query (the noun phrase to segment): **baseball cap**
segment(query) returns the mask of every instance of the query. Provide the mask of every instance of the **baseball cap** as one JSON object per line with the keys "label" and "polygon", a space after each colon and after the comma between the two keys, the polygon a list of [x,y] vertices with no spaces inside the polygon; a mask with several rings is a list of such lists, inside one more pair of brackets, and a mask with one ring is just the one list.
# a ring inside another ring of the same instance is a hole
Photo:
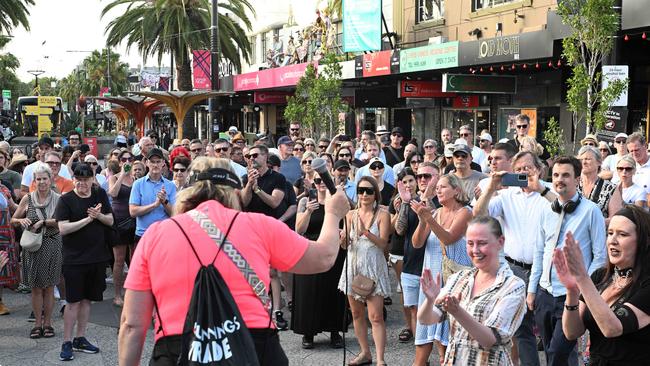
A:
{"label": "baseball cap", "polygon": [[391,134],[399,134],[403,136],[403,132],[401,128],[399,127],[394,127],[391,132]]}
{"label": "baseball cap", "polygon": [[339,170],[337,169],[344,168],[349,169],[351,168],[349,163],[345,160],[340,159],[336,161],[333,168],[335,169],[333,170]]}
{"label": "baseball cap", "polygon": [[236,126],[230,126],[228,130],[230,132],[238,132],[238,130]]}
{"label": "baseball cap", "polygon": [[293,145],[294,143],[292,139],[288,136],[283,136],[279,138],[277,144],[279,146],[283,144],[289,145]]}
{"label": "baseball cap", "polygon": [[147,159],[150,159],[155,156],[160,157],[158,158],[164,159],[164,155],[162,151],[158,148],[152,148],[147,155]]}
{"label": "baseball cap", "polygon": [[482,140],[486,140],[490,142],[490,144],[493,140],[492,141],[492,137],[489,133],[485,133],[481,135],[480,135],[479,139]]}
{"label": "baseball cap", "polygon": [[89,164],[83,163],[77,163],[75,167],[73,173],[74,177],[81,178],[90,178],[95,176],[95,173]]}
{"label": "baseball cap", "polygon": [[456,144],[455,143],[454,148],[452,155],[458,152],[462,152],[468,154],[466,155],[471,155],[472,151],[466,144]]}
{"label": "baseball cap", "polygon": [[453,144],[446,144],[444,148],[444,156],[447,157],[451,157],[453,156],[454,148],[455,145]]}
{"label": "baseball cap", "polygon": [[629,136],[625,133],[618,133],[615,137],[615,139],[622,138],[623,138],[627,139],[628,137]]}
{"label": "baseball cap", "polygon": [[388,134],[389,133],[386,127],[387,126],[378,126],[376,129],[376,135]]}
{"label": "baseball cap", "polygon": [[465,139],[459,138],[455,140],[454,145],[460,145],[458,144],[467,145],[467,141]]}
{"label": "baseball cap", "polygon": [[376,163],[381,163],[385,168],[385,164],[380,158],[376,157],[371,159],[370,160],[368,164],[369,167]]}
{"label": "baseball cap", "polygon": [[38,146],[40,146],[46,144],[52,147],[54,146],[54,142],[53,141],[50,137],[44,136],[38,142]]}

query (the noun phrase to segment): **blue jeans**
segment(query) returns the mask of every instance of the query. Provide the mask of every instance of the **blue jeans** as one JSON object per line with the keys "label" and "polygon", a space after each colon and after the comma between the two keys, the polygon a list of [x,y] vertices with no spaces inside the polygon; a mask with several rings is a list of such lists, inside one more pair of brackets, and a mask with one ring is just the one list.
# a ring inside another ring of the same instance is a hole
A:
{"label": "blue jeans", "polygon": [[[533,329],[534,322],[533,311],[527,310],[520,326],[515,333],[515,337],[514,341],[516,342],[519,354],[520,366],[540,366],[539,355],[537,349],[537,344]],[[527,289],[530,273],[530,269],[526,269],[512,263],[508,263],[514,274],[525,282]]]}
{"label": "blue jeans", "polygon": [[565,296],[554,297],[539,286],[535,299],[535,309],[534,314],[536,323],[540,332],[544,346],[544,350],[546,355],[547,365],[552,366],[572,366],[577,365],[577,356],[576,347],[577,341],[569,341],[565,336],[562,329],[562,316],[564,309]]}

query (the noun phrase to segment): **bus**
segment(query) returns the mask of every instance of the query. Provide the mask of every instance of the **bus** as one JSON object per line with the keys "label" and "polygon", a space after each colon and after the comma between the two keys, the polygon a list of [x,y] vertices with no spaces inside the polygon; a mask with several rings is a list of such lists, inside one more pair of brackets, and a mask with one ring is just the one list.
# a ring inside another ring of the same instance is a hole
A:
{"label": "bus", "polygon": [[61,97],[49,96],[26,96],[18,98],[17,103],[16,119],[19,126],[22,126],[24,136],[36,136],[40,137],[43,133],[51,134],[52,131],[58,129],[63,120],[63,101]]}

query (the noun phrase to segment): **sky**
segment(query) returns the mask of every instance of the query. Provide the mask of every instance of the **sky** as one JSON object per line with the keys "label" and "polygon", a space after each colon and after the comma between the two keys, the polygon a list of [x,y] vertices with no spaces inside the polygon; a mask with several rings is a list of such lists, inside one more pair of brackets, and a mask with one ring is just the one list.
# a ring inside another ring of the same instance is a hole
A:
{"label": "sky", "polygon": [[[70,51],[93,51],[105,47],[105,38],[104,31],[106,26],[114,17],[119,15],[120,11],[114,11],[101,18],[101,10],[111,1],[103,0],[36,0],[35,5],[30,7],[29,21],[30,25],[30,32],[20,28],[13,29],[13,38],[3,51],[12,52],[19,60],[21,65],[17,72],[17,76],[23,81],[30,81],[35,78],[26,71],[35,70],[42,70],[46,72],[41,76],[61,78],[67,76],[90,52],[66,52]],[[127,55],[125,45],[110,50],[121,54],[121,60],[129,63],[130,67],[135,67],[139,64],[143,64],[142,58],[134,47]],[[147,59],[146,66],[158,66],[156,57]],[[161,66],[169,66],[169,56],[164,58]]]}

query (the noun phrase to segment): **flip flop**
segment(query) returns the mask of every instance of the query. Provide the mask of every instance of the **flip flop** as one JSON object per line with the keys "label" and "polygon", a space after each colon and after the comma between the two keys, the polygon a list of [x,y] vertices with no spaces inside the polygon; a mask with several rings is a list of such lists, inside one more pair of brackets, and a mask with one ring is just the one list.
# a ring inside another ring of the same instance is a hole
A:
{"label": "flip flop", "polygon": [[371,365],[372,363],[372,358],[366,359],[360,359],[360,357],[358,357],[348,363],[348,366],[356,366]]}

